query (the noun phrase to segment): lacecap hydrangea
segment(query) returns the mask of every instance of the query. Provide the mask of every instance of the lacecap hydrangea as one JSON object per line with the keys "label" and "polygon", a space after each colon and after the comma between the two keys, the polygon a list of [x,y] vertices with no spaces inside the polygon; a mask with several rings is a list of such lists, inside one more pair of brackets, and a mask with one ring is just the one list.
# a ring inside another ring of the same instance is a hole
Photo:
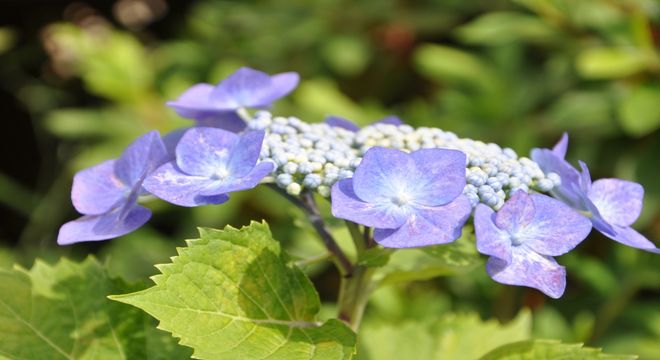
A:
{"label": "lacecap hydrangea", "polygon": [[[642,210],[643,186],[622,179],[591,180],[586,164],[580,163],[581,173],[566,162],[567,136],[553,149],[533,149],[531,159],[496,144],[460,137],[453,133],[430,127],[414,128],[393,115],[361,128],[344,118],[330,116],[321,122],[307,122],[292,116],[277,116],[265,110],[275,101],[293,91],[300,78],[293,72],[271,75],[249,68],[241,68],[217,85],[196,84],[168,104],[180,115],[194,120],[191,127],[177,130],[164,136],[151,132],[135,141],[120,157],[79,172],[74,179],[72,202],[83,217],[63,225],[57,238],[60,245],[109,239],[134,231],[148,221],[152,212],[138,203],[156,197],[174,204],[188,207],[220,204],[229,200],[232,192],[250,189],[266,183],[304,209],[313,210],[317,229],[323,230],[320,217],[315,212],[313,193],[329,199],[333,216],[360,225],[381,247],[406,248],[450,243],[460,237],[465,224],[473,218],[477,250],[488,257],[487,272],[497,282],[535,288],[555,298],[563,294],[566,281],[565,269],[552,258],[567,253],[585,239],[593,227],[619,243],[652,252],[658,252],[656,245],[630,227]],[[321,237],[327,239],[332,235],[322,231]]]}

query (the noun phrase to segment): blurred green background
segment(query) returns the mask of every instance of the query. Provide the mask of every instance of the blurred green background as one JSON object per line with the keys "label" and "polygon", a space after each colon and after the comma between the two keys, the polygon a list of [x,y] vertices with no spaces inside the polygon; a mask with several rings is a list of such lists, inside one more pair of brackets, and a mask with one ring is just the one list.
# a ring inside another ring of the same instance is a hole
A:
{"label": "blurred green background", "polygon": [[[343,1],[173,1],[169,0],[55,1],[2,1],[0,7],[0,104],[2,110],[0,152],[0,268],[16,263],[29,266],[37,256],[52,262],[61,256],[79,259],[93,252],[117,274],[134,280],[156,273],[152,264],[165,261],[186,238],[196,237],[195,226],[243,225],[264,218],[294,256],[304,257],[321,252],[298,212],[266,188],[237,194],[225,205],[183,210],[158,201],[148,205],[156,212],[149,225],[132,234],[112,241],[59,247],[54,243],[60,224],[77,217],[69,198],[72,176],[78,170],[119,155],[126,144],[150,129],[166,131],[191,124],[163,105],[197,82],[215,83],[242,65],[269,72],[298,71],[303,79],[294,94],[276,104],[274,112],[316,122],[331,114],[343,116],[362,124],[393,113],[413,125],[433,126],[514,149],[524,155],[533,147],[549,147],[567,130],[571,136],[569,159],[587,161],[594,177],[618,177],[641,182],[646,188],[644,212],[635,227],[657,244],[660,230],[660,3],[650,0],[601,0],[427,1],[383,0]],[[594,232],[577,250],[558,259],[568,268],[568,289],[562,300],[550,300],[534,290],[497,285],[487,277],[482,265],[465,274],[385,287],[375,294],[365,321],[427,319],[452,311],[476,311],[484,318],[511,319],[523,306],[533,309],[535,337],[585,342],[612,352],[640,354],[642,359],[660,359],[660,276],[658,256],[626,248]],[[324,301],[334,301],[337,289],[337,274],[331,267],[312,267],[310,271]]]}

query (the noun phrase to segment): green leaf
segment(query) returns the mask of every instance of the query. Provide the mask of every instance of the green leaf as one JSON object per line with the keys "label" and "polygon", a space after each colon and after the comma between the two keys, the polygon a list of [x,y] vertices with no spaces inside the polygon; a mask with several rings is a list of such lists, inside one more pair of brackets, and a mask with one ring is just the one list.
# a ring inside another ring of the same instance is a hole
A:
{"label": "green leaf", "polygon": [[191,355],[189,350],[175,344],[175,340],[164,332],[156,330],[152,321],[146,315],[127,306],[106,299],[107,294],[134,289],[121,281],[110,279],[104,269],[95,259],[91,257],[79,264],[65,259],[52,266],[38,260],[31,270],[16,268],[10,271],[0,270],[0,355],[13,359],[123,359],[184,358]]}
{"label": "green leaf", "polygon": [[345,76],[352,76],[361,73],[369,63],[370,59],[370,53],[368,47],[368,43],[359,37],[351,36],[339,36],[328,39],[323,45],[322,50],[322,54],[326,62],[338,73]]}
{"label": "green leaf", "polygon": [[463,40],[468,43],[488,45],[499,45],[522,41],[537,42],[546,42],[557,38],[559,34],[557,30],[536,17],[516,12],[511,12],[504,11],[500,12],[493,12],[483,15],[469,23],[458,28],[457,32],[459,37]]}
{"label": "green leaf", "polygon": [[583,347],[581,343],[573,344],[565,344],[555,340],[529,340],[508,344],[500,347],[490,352],[481,358],[481,360],[527,360],[574,359],[587,360],[596,359],[619,360],[628,360],[637,359],[636,355],[615,355],[603,354],[600,349]]}
{"label": "green leaf", "polygon": [[254,223],[240,230],[228,227],[224,230],[200,229],[201,239],[188,240],[188,246],[179,249],[179,256],[172,258],[172,263],[157,266],[162,274],[151,277],[157,285],[139,292],[111,297],[112,299],[139,307],[160,320],[159,327],[182,339],[180,343],[193,348],[195,357],[205,359],[350,359],[354,353],[355,335],[344,323],[334,319],[319,325],[315,320],[320,307],[318,295],[310,281],[301,270],[289,263],[278,242],[274,240],[266,224]]}
{"label": "green leaf", "polygon": [[419,248],[403,249],[397,250],[390,255],[388,264],[377,270],[374,278],[381,286],[391,284],[419,280],[425,280],[440,276],[445,276],[467,272],[479,265],[482,261],[474,246],[474,235],[471,228],[465,228],[461,237],[453,243]]}
{"label": "green leaf", "polygon": [[576,60],[576,65],[578,73],[586,78],[597,79],[606,79],[626,77],[638,73],[646,68],[646,60],[643,52],[635,48],[625,47],[599,47],[585,50],[579,54]]}
{"label": "green leaf", "polygon": [[646,84],[636,88],[620,103],[619,112],[621,125],[624,131],[631,135],[640,137],[656,130],[660,125],[660,112],[657,105],[660,100],[660,86],[657,84]]}
{"label": "green leaf", "polygon": [[381,267],[386,265],[389,261],[391,255],[393,251],[392,249],[386,249],[379,247],[375,247],[367,250],[363,252],[359,255],[358,264],[363,266],[370,267]]}
{"label": "green leaf", "polygon": [[387,324],[378,325],[366,324],[361,333],[359,359],[366,360],[411,359],[438,359],[467,360],[475,359],[502,345],[513,341],[530,339],[531,316],[529,311],[525,310],[520,313],[517,318],[505,325],[499,324],[496,320],[482,321],[477,314],[450,314],[437,321],[421,322],[407,322],[395,325]]}
{"label": "green leaf", "polygon": [[426,44],[418,47],[414,54],[414,62],[419,72],[426,77],[433,79],[452,83],[472,85],[478,88],[491,90],[497,87],[499,81],[489,65],[470,53],[454,48],[432,44]]}

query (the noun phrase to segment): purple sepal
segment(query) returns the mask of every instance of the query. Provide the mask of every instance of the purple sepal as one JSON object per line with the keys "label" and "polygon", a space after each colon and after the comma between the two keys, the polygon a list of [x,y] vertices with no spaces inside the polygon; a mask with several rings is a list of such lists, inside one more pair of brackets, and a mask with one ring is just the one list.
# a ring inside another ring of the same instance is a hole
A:
{"label": "purple sepal", "polygon": [[565,270],[551,257],[564,254],[571,250],[587,237],[592,227],[590,221],[565,204],[548,196],[537,194],[530,195],[520,190],[515,192],[497,213],[482,203],[476,207],[474,220],[478,251],[490,256],[487,266],[488,273],[494,280],[505,284],[526,286],[535,288],[554,298],[561,297],[565,287]]}
{"label": "purple sepal", "polygon": [[65,224],[61,228],[58,237],[58,244],[64,245],[84,241],[94,241],[108,239],[124,235],[142,226],[151,217],[151,212],[147,209],[137,205],[137,198],[145,192],[142,186],[144,179],[153,171],[170,158],[165,145],[157,132],[153,131],[142,136],[129,145],[119,158],[115,160],[109,160],[90,168],[81,171],[74,176],[71,198],[75,208],[85,216]]}
{"label": "purple sepal", "polygon": [[460,236],[461,230],[471,211],[469,200],[461,194],[465,184],[465,155],[458,151],[443,149],[424,149],[409,154],[398,150],[375,147],[366,152],[352,179],[346,179],[335,183],[332,189],[332,212],[337,217],[375,228],[374,239],[383,246],[396,248],[413,247],[447,243],[455,240]]}
{"label": "purple sepal", "polygon": [[298,85],[299,77],[297,73],[291,72],[278,74],[271,76],[263,72],[248,68],[242,67],[215,86],[208,84],[196,84],[183,93],[177,100],[165,103],[174,109],[181,116],[197,120],[200,126],[219,128],[234,132],[242,131],[245,127],[245,122],[236,114],[236,110],[243,108],[266,108],[271,106],[273,102],[291,92]]}
{"label": "purple sepal", "polygon": [[640,184],[620,179],[602,179],[592,182],[587,165],[580,161],[581,172],[579,172],[564,159],[568,144],[568,135],[564,133],[561,139],[552,150],[544,149],[533,149],[531,158],[536,161],[544,172],[555,172],[561,177],[561,185],[552,190],[551,194],[560,200],[589,217],[594,227],[604,235],[622,244],[643,250],[656,253],[660,251],[653,243],[630,227],[641,214],[644,190]]}
{"label": "purple sepal", "polygon": [[217,128],[196,127],[189,130],[181,137],[175,150],[176,160],[164,164],[145,180],[144,186],[149,192],[166,201],[182,206],[196,206],[212,204],[219,204],[228,200],[226,193],[253,188],[274,169],[271,162],[257,163],[264,136],[262,131],[252,131],[239,135]]}

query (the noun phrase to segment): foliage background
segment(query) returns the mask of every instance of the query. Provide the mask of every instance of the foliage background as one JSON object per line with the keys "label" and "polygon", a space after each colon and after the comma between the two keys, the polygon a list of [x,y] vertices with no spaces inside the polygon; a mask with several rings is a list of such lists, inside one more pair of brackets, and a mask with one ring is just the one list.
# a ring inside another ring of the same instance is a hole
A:
{"label": "foliage background", "polygon": [[[330,114],[344,116],[362,124],[393,113],[413,125],[435,126],[470,137],[511,147],[525,156],[532,147],[550,147],[565,130],[571,134],[570,159],[587,161],[594,177],[617,177],[638,181],[646,187],[645,208],[635,227],[656,243],[660,237],[660,136],[660,4],[651,0],[614,0],[416,1],[392,0],[336,1],[209,1],[124,0],[89,2],[49,1],[3,1],[0,6],[0,105],[2,111],[0,153],[0,268],[16,263],[29,267],[38,256],[52,263],[61,256],[81,259],[93,252],[116,274],[135,281],[156,273],[153,264],[166,261],[185,238],[196,237],[196,226],[246,225],[251,219],[267,219],[277,238],[296,256],[314,255],[320,250],[296,210],[265,188],[239,194],[222,206],[183,210],[158,201],[149,205],[156,213],[149,225],[121,239],[61,248],[54,243],[59,225],[77,216],[68,197],[74,172],[117,155],[134,138],[152,128],[165,132],[190,123],[162,105],[196,82],[216,82],[243,64],[269,72],[298,71],[304,81],[292,95],[277,104],[274,111],[314,122]],[[400,324],[458,311],[476,311],[483,317],[509,321],[523,306],[533,309],[534,336],[582,342],[614,352],[639,354],[642,359],[660,359],[660,275],[657,257],[618,245],[595,232],[575,251],[558,260],[568,268],[568,290],[561,300],[550,300],[533,290],[495,285],[480,266],[465,274],[385,287],[376,293],[367,313],[367,325],[376,328],[381,319]],[[323,301],[334,301],[337,289],[337,273],[323,266],[309,269]]]}

